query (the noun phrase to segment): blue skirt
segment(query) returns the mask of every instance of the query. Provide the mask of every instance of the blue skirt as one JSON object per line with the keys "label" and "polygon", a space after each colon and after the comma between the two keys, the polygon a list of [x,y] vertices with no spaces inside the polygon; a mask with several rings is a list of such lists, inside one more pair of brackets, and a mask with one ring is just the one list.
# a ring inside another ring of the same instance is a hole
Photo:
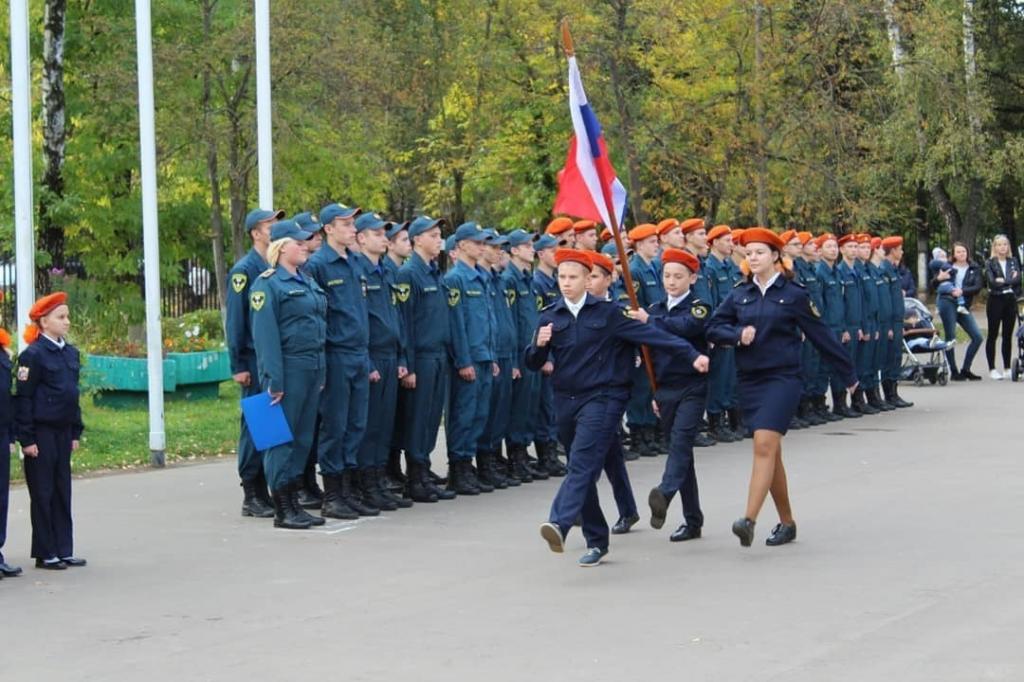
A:
{"label": "blue skirt", "polygon": [[740,373],[738,379],[737,396],[746,426],[753,430],[765,429],[785,434],[792,419],[798,408],[803,390],[803,386],[798,368],[790,373],[774,371],[755,373]]}

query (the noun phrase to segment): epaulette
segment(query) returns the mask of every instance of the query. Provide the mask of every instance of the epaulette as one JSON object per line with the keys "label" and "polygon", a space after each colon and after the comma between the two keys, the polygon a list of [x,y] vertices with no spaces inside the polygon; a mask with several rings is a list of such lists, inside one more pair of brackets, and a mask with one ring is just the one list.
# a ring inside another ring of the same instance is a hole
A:
{"label": "epaulette", "polygon": [[806,288],[806,286],[795,278],[790,280],[792,283],[802,288]]}
{"label": "epaulette", "polygon": [[749,283],[744,276],[743,278],[742,278],[734,284],[734,288],[736,288],[740,286]]}
{"label": "epaulette", "polygon": [[275,273],[276,269],[274,268],[269,268],[260,274],[260,278],[268,278]]}
{"label": "epaulette", "polygon": [[555,302],[541,308],[541,312],[547,311],[551,309],[556,305],[557,305],[558,301],[555,301]]}

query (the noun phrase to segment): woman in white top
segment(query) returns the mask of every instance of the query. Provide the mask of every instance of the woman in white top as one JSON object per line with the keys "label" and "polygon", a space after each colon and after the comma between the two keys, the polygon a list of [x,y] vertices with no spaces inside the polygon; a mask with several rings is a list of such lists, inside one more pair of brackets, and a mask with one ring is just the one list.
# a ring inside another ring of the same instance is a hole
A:
{"label": "woman in white top", "polygon": [[[999,380],[1010,376],[1011,347],[1017,312],[1017,300],[1021,291],[1021,266],[1012,255],[1009,240],[1005,235],[997,235],[992,242],[990,258],[986,263],[985,274],[989,292],[986,308],[988,327],[986,343],[986,355],[992,379]],[[996,341],[1002,328],[1002,355],[1004,370],[1001,374],[996,367]]]}

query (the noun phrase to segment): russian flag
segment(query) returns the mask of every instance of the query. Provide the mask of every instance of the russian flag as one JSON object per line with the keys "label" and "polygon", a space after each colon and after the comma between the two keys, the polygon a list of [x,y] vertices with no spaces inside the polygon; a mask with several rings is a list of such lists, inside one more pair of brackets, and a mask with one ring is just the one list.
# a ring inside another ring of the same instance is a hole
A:
{"label": "russian flag", "polygon": [[574,131],[564,168],[559,172],[558,179],[559,187],[553,212],[596,221],[610,227],[613,222],[606,209],[606,197],[610,201],[619,220],[619,227],[623,224],[627,197],[625,188],[618,179],[609,159],[601,127],[587,100],[575,56],[569,56],[569,96],[570,110]]}

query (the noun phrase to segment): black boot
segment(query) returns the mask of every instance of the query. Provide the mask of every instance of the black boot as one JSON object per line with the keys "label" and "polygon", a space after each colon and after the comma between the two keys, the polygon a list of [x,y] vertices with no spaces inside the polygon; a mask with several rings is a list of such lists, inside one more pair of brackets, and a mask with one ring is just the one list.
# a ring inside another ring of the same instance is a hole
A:
{"label": "black boot", "polygon": [[272,506],[268,506],[260,496],[257,489],[260,484],[258,480],[244,481],[240,482],[243,489],[243,502],[241,510],[241,514],[245,517],[268,518],[275,516],[275,510]]}
{"label": "black boot", "polygon": [[309,514],[299,503],[299,491],[303,486],[303,480],[301,477],[293,481],[290,487],[290,493],[289,498],[293,513],[303,520],[308,522],[312,526],[321,526],[325,524],[325,520],[321,517]]}
{"label": "black boot", "polygon": [[738,408],[727,408],[726,415],[727,415],[730,429],[733,433],[741,435],[744,439],[748,438],[752,438],[752,432],[747,428],[743,422],[741,413]]}
{"label": "black boot", "polygon": [[380,514],[380,509],[369,504],[367,500],[363,499],[358,488],[356,477],[357,473],[351,469],[345,469],[342,474],[342,498],[345,504],[355,511],[361,516],[376,516]]}
{"label": "black boot", "polygon": [[639,453],[634,450],[627,435],[621,425],[616,431],[615,437],[619,438],[624,458],[627,462],[636,460],[640,457]]}
{"label": "black boot", "polygon": [[480,475],[475,466],[472,460],[466,461],[466,469],[464,473],[467,479],[471,484],[479,489],[481,493],[489,493],[494,492],[495,488],[493,484],[480,479]]}
{"label": "black boot", "polygon": [[883,388],[886,400],[889,404],[896,408],[903,408],[912,407],[913,403],[905,400],[900,397],[898,393],[898,382],[894,380],[888,380],[883,383]]}
{"label": "black boot", "polygon": [[896,408],[885,402],[881,397],[879,391],[879,387],[875,386],[866,391],[869,404],[881,412],[895,410]]}
{"label": "black boot", "polygon": [[322,506],[323,500],[323,492],[317,483],[316,476],[316,463],[315,458],[311,458],[307,463],[302,480],[298,495],[299,504],[305,509],[318,509]]}
{"label": "black boot", "polygon": [[655,428],[647,426],[638,427],[639,435],[643,442],[643,449],[640,455],[650,457],[656,457],[661,454],[657,446]]}
{"label": "black boot", "polygon": [[656,455],[651,450],[649,445],[644,427],[638,426],[627,426],[631,444],[631,449],[641,457],[651,457]]}
{"label": "black boot", "polygon": [[507,488],[507,482],[498,472],[491,452],[478,452],[476,456],[477,468],[477,475],[480,482],[486,486],[490,486],[493,489],[503,489]]}
{"label": "black boot", "polygon": [[413,502],[426,503],[436,503],[439,498],[425,482],[425,473],[422,466],[410,460],[407,464],[408,469],[406,487],[406,493]]}
{"label": "black boot", "polygon": [[503,479],[507,487],[518,487],[521,483],[518,477],[514,475],[512,470],[511,445],[506,445],[507,456],[503,456],[500,446],[498,450],[490,452],[491,457],[498,475]]}
{"label": "black boot", "polygon": [[805,398],[801,400],[800,408],[798,410],[798,415],[810,426],[818,426],[824,424],[825,420],[819,416],[813,408],[812,402],[813,398]]}
{"label": "black boot", "polygon": [[832,412],[828,407],[825,395],[815,396],[813,400],[816,413],[827,422],[832,422],[841,421],[843,417]]}
{"label": "black boot", "polygon": [[385,479],[388,488],[397,493],[401,491],[406,485],[406,476],[403,474],[401,462],[401,449],[395,448],[389,450],[388,461],[385,471]]}
{"label": "black boot", "polygon": [[532,474],[526,465],[527,459],[526,446],[512,443],[508,443],[507,447],[509,463],[509,469],[510,481],[514,478],[519,484],[533,482]]}
{"label": "black boot", "polygon": [[722,413],[708,413],[707,418],[709,426],[709,435],[719,442],[730,443],[736,441],[735,435],[732,431],[725,427]]}
{"label": "black boot", "polygon": [[[456,492],[445,487],[441,487],[434,479],[428,466],[421,466],[420,471],[421,481],[426,488],[436,496],[440,500],[447,501],[454,500],[457,496]],[[447,484],[450,480],[451,473],[449,471],[449,478],[444,479]]]}
{"label": "black boot", "polygon": [[874,415],[879,413],[879,411],[867,402],[863,388],[859,388],[854,392],[853,401],[853,409],[864,415]]}
{"label": "black boot", "polygon": [[557,457],[555,443],[551,441],[535,441],[535,446],[537,454],[537,465],[531,472],[535,480],[543,480],[550,476],[555,477],[561,477],[566,475],[566,468]]}
{"label": "black boot", "polygon": [[394,511],[398,509],[397,505],[390,500],[383,497],[382,492],[379,488],[377,475],[375,469],[371,467],[365,467],[357,471],[359,488],[363,501],[370,506],[378,509],[381,511]]}
{"label": "black boot", "polygon": [[311,523],[298,515],[302,510],[298,508],[293,509],[290,499],[291,493],[287,486],[285,488],[273,491],[271,495],[274,509],[274,526],[279,528],[292,529],[310,529]]}
{"label": "black boot", "polygon": [[847,391],[841,389],[838,390],[832,389],[833,411],[834,413],[844,418],[860,418],[862,415],[858,412],[848,407],[846,401]]}
{"label": "black boot", "polygon": [[348,520],[354,520],[359,518],[359,514],[345,503],[342,496],[342,480],[340,476],[324,475],[323,478],[325,491],[321,512],[321,517]]}
{"label": "black boot", "polygon": [[695,435],[694,442],[694,447],[710,447],[716,445],[717,441],[706,433],[699,432]]}
{"label": "black boot", "polygon": [[466,471],[470,468],[470,462],[462,460],[452,460],[449,465],[447,489],[459,495],[475,496],[480,494],[480,489],[471,483]]}

